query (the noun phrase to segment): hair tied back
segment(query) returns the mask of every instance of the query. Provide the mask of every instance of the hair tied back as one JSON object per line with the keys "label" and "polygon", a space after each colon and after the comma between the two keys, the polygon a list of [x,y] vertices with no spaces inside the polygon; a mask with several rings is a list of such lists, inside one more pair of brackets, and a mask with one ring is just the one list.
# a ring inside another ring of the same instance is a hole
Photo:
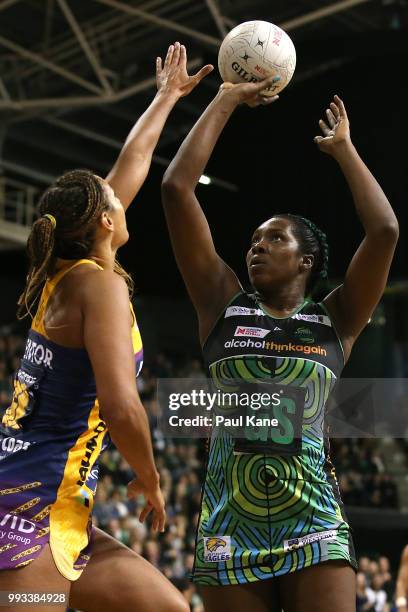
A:
{"label": "hair tied back", "polygon": [[47,218],[51,223],[54,230],[56,229],[57,221],[56,223],[56,218],[51,214],[48,213],[43,215],[43,218]]}

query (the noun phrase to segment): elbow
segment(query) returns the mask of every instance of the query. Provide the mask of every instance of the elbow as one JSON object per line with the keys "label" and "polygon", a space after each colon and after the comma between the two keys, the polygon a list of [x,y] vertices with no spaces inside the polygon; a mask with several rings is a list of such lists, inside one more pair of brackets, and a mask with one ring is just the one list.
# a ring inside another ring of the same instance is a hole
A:
{"label": "elbow", "polygon": [[145,410],[139,399],[136,397],[129,396],[125,398],[117,397],[113,400],[110,398],[106,401],[100,400],[100,407],[103,418],[110,430],[118,428],[127,427],[130,421],[132,420],[140,414],[140,410]]}
{"label": "elbow", "polygon": [[162,199],[163,205],[165,206],[174,202],[180,201],[183,197],[185,193],[190,191],[183,178],[174,175],[166,172],[163,178],[161,187]]}
{"label": "elbow", "polygon": [[376,233],[378,238],[380,240],[390,244],[396,244],[398,240],[399,236],[399,226],[398,222],[396,218],[394,218],[382,224],[378,229]]}

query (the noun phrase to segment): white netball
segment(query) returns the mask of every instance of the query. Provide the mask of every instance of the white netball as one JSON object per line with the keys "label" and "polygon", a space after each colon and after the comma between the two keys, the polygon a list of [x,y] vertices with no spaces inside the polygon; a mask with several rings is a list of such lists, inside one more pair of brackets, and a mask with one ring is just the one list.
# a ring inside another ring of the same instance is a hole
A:
{"label": "white netball", "polygon": [[275,95],[282,91],[290,81],[294,73],[296,65],[296,52],[293,42],[286,32],[272,23],[257,20],[245,22],[235,27],[224,39],[219,50],[218,61],[219,71],[223,81],[235,83],[259,81],[270,76],[280,75],[280,80],[262,93],[266,95]]}

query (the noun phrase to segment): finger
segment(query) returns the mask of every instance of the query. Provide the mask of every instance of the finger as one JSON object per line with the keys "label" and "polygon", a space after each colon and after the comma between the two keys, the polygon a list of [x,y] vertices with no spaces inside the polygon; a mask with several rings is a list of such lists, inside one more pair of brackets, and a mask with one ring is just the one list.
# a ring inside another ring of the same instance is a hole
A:
{"label": "finger", "polygon": [[319,144],[328,143],[332,141],[333,140],[333,136],[324,137],[320,136],[316,136],[314,139],[314,142],[319,145]]}
{"label": "finger", "polygon": [[332,130],[335,127],[336,123],[336,119],[331,109],[326,109],[326,114],[329,125]]}
{"label": "finger", "polygon": [[255,92],[259,92],[265,90],[263,89],[268,89],[278,82],[281,78],[279,75],[276,75],[272,77],[269,77],[266,79],[255,84]]}
{"label": "finger", "polygon": [[157,531],[159,522],[158,519],[157,513],[155,510],[153,513],[153,517],[151,527],[153,531]]}
{"label": "finger", "polygon": [[264,107],[265,106],[269,105],[275,102],[279,99],[279,95],[274,95],[276,96],[267,96],[269,97],[263,96],[261,98],[261,103]]}
{"label": "finger", "polygon": [[338,95],[334,95],[334,100],[339,109],[340,115],[343,119],[343,117],[347,119],[347,113],[343,102]]}
{"label": "finger", "polygon": [[127,491],[127,495],[129,499],[136,497],[142,494],[143,490],[141,486],[136,483],[130,483],[128,486]]}
{"label": "finger", "polygon": [[332,133],[330,129],[327,125],[323,120],[319,120],[319,125],[325,137],[331,134],[332,136]]}
{"label": "finger", "polygon": [[279,99],[279,95],[271,96],[265,96],[258,94],[257,96],[248,101],[246,101],[246,105],[250,107],[250,108],[254,108],[258,106],[266,106],[271,104]]}
{"label": "finger", "polygon": [[156,531],[163,532],[165,528],[166,517],[166,513],[164,509],[163,509],[159,511],[155,510],[154,513],[152,524],[152,529]]}
{"label": "finger", "polygon": [[334,102],[330,102],[330,107],[336,119],[336,121],[339,121],[340,117],[340,112],[338,107]]}
{"label": "finger", "polygon": [[151,512],[153,510],[153,506],[149,503],[147,503],[143,509],[139,517],[139,521],[142,523],[144,522],[147,517]]}
{"label": "finger", "polygon": [[159,75],[161,73],[162,69],[162,59],[161,57],[157,57],[156,60],[156,74]]}
{"label": "finger", "polygon": [[180,58],[180,44],[179,42],[175,42],[174,46],[174,50],[172,59],[172,63],[174,66],[178,66]]}
{"label": "finger", "polygon": [[172,45],[170,45],[165,59],[165,67],[168,67],[172,60],[173,55],[174,51],[174,46]]}
{"label": "finger", "polygon": [[[205,76],[206,76],[213,71],[214,67],[213,65],[207,65],[203,67],[202,67],[192,78],[197,81],[198,84]],[[231,85],[233,84],[228,84]]]}
{"label": "finger", "polygon": [[180,57],[179,64],[186,66],[187,60],[187,54],[185,45],[181,45],[180,50]]}
{"label": "finger", "polygon": [[163,510],[159,517],[159,523],[158,528],[160,532],[164,532],[165,531],[166,517],[166,512]]}

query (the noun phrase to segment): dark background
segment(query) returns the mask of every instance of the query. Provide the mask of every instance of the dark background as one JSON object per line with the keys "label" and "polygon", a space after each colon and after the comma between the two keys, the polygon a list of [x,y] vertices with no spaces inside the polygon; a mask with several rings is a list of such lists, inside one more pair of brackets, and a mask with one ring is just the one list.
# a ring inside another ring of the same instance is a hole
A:
{"label": "dark background", "polygon": [[[400,240],[391,270],[389,293],[378,316],[386,320],[374,331],[380,353],[383,342],[406,338],[406,242],[408,174],[406,102],[408,91],[407,5],[399,0],[381,2],[374,0],[343,13],[322,19],[289,32],[297,49],[297,67],[294,78],[272,107],[252,109],[239,107],[223,133],[205,172],[234,184],[236,192],[214,185],[197,187],[197,193],[208,218],[218,251],[238,274],[242,282],[247,283],[245,256],[253,229],[276,212],[291,212],[309,217],[327,233],[330,249],[329,274],[332,285],[342,280],[348,264],[363,235],[350,194],[336,162],[318,150],[312,139],[319,132],[318,123],[335,92],[343,98],[350,117],[353,142],[389,197],[400,223]],[[133,124],[155,95],[153,87],[116,104],[89,108],[66,108],[63,113],[50,109],[22,113],[15,109],[0,111],[0,127],[3,131],[1,159],[54,177],[73,167],[88,167],[105,176],[118,153],[105,144],[52,127],[46,120],[58,116],[122,143]],[[150,174],[128,213],[129,243],[121,249],[120,260],[134,276],[139,317],[149,339],[161,335],[167,344],[175,343],[176,329],[196,352],[194,313],[186,302],[186,293],[172,255],[160,201],[160,185],[166,164],[152,163]],[[153,75],[154,58],[176,39],[186,44],[190,58],[200,54],[203,63],[211,62],[217,67],[217,49],[169,30],[141,23],[138,43],[125,42],[119,53],[102,56],[103,65],[116,69],[125,86]],[[216,93],[220,80],[217,68],[189,97],[181,100],[170,117],[156,151],[163,160],[171,160],[186,133]],[[255,18],[278,22],[330,4],[310,0],[303,2],[239,1],[235,3],[219,1],[222,12],[238,22]],[[0,34],[32,48],[43,29],[44,4],[26,0],[0,12]],[[7,290],[0,301],[0,324],[14,321],[15,301],[24,282],[27,262],[23,250],[2,251],[0,279]],[[39,83],[31,75],[23,82],[34,97],[78,94],[76,84],[43,78]],[[205,6],[188,4],[193,13],[185,24],[212,35],[218,32]],[[95,10],[101,19],[110,15],[106,6],[95,2],[85,4],[72,0],[70,5],[77,16],[87,20]],[[0,47],[0,62],[5,82],[15,97],[20,95],[11,70],[10,53]],[[65,19],[55,10],[52,14],[51,43],[67,32]],[[83,70],[84,59],[80,57],[70,69]],[[51,47],[41,52],[57,61]],[[30,182],[43,189],[47,186],[31,177]],[[165,3],[167,18],[174,3]],[[126,4],[143,7],[139,1]],[[18,177],[10,170],[4,171],[10,176]],[[131,29],[132,20],[125,16]]]}
{"label": "dark background", "polygon": [[[317,123],[335,92],[343,98],[351,121],[352,138],[359,152],[387,194],[400,222],[401,237],[389,279],[396,280],[406,277],[406,255],[405,232],[407,213],[408,171],[408,129],[406,103],[408,92],[407,80],[408,56],[407,52],[361,58],[314,80],[287,88],[272,107],[252,109],[242,107],[237,110],[223,133],[206,171],[238,185],[238,192],[234,193],[216,186],[198,186],[197,194],[208,217],[218,250],[244,281],[246,281],[245,256],[251,234],[257,225],[277,212],[291,212],[309,217],[327,233],[330,247],[330,277],[338,279],[343,276],[347,265],[363,235],[362,228],[355,213],[351,196],[336,162],[318,151],[312,139],[319,131]],[[140,294],[146,293],[179,295],[184,290],[171,253],[160,201],[160,185],[164,168],[153,163],[148,179],[128,213],[128,223],[131,237],[129,243],[121,250],[120,259],[134,277]],[[11,274],[23,278],[26,263],[23,253],[9,252],[1,256]],[[55,160],[51,171],[59,174],[70,168],[64,161]],[[5,154],[19,155],[19,150],[15,143],[5,141]],[[97,172],[103,170],[89,148],[89,166]],[[178,142],[163,150],[170,159],[177,151]],[[207,60],[215,62],[215,57],[207,56]],[[64,143],[62,139],[59,145],[63,151]],[[327,48],[334,42],[326,41]],[[174,118],[170,117],[170,127]]]}

